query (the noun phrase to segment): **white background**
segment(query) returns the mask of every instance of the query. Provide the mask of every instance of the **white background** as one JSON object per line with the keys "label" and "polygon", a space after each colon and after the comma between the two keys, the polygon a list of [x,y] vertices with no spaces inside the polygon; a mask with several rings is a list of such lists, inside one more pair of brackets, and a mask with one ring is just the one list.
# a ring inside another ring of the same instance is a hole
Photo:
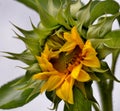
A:
{"label": "white background", "polygon": [[[13,31],[14,29],[17,33],[18,32],[13,26],[10,22],[22,28],[27,29],[31,29],[30,18],[36,26],[39,21],[39,17],[36,12],[35,12],[30,9],[19,3],[14,0],[0,0],[0,51],[5,51],[18,53],[22,52],[25,48],[25,47],[24,43],[19,40],[14,38],[15,35]],[[0,86],[7,82],[12,80],[17,77],[24,74],[26,72],[22,69],[17,67],[18,66],[24,66],[26,65],[18,61],[9,60],[9,59],[2,57],[4,54],[0,52]],[[26,105],[25,105],[22,107],[14,109],[8,110],[11,111],[50,111],[49,109],[51,106],[52,105],[49,100],[47,100],[44,94],[42,94]],[[119,83],[115,83],[115,85],[113,95],[114,111],[119,111],[120,109],[119,100],[120,102],[120,85]],[[116,73],[117,77],[120,78],[120,69],[119,67],[120,63],[120,59],[119,58]],[[93,86],[95,91],[95,95],[98,99],[99,101],[99,97],[96,86],[94,84]],[[110,63],[109,64],[111,63],[111,56],[108,56],[106,60]],[[63,102],[61,104],[58,111],[62,111]],[[114,29],[118,28],[118,27],[115,22]],[[7,110],[1,110],[0,108],[0,111],[9,111]],[[120,4],[120,0],[115,0],[118,1]],[[87,1],[89,0],[85,0]]]}

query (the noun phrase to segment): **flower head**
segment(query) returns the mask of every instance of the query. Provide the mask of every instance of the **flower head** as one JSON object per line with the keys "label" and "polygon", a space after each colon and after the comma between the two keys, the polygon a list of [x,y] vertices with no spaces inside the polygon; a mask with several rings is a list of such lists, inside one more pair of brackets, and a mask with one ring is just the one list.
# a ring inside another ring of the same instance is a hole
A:
{"label": "flower head", "polygon": [[49,48],[46,42],[45,48],[41,56],[37,56],[38,61],[40,66],[42,70],[43,71],[39,73],[34,75],[33,78],[36,79],[44,80],[45,81],[42,87],[41,88],[41,92],[46,91],[51,91],[55,90],[56,91],[56,95],[65,101],[71,104],[73,104],[74,103],[73,98],[73,86],[75,83],[75,81],[82,82],[86,82],[91,80],[91,78],[87,71],[82,67],[100,67],[100,64],[98,58],[96,57],[96,53],[97,54],[95,50],[92,46],[90,41],[88,40],[84,43],[81,37],[80,37],[76,27],[73,27],[71,31],[71,33],[67,32],[65,32],[63,37],[65,42],[64,44],[59,50],[55,51]]}

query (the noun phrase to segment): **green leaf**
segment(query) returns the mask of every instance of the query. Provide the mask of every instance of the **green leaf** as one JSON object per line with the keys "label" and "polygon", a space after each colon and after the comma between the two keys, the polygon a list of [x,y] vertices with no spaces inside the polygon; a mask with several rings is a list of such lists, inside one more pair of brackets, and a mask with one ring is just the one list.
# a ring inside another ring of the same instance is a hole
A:
{"label": "green leaf", "polygon": [[114,14],[118,12],[119,12],[119,4],[115,1],[112,0],[108,1],[102,1],[98,3],[93,7],[95,8],[92,8],[91,12],[90,16],[91,14],[91,16],[90,20],[92,24],[98,17],[99,17],[105,14]]}
{"label": "green leaf", "polygon": [[81,90],[75,87],[73,90],[74,94],[74,104],[68,104],[66,103],[64,107],[64,111],[91,111],[91,105],[90,101],[86,98],[85,97],[81,91],[79,91]]}
{"label": "green leaf", "polygon": [[115,30],[111,32],[107,34],[104,38],[109,40],[105,41],[105,45],[110,48],[120,48],[120,30]]}
{"label": "green leaf", "polygon": [[24,105],[30,101],[38,95],[38,93],[34,93],[34,95],[33,95],[29,98],[28,98],[31,94],[33,90],[34,89],[29,87],[27,88],[22,88],[28,84],[28,78],[27,80],[25,76],[23,76],[21,77],[16,79],[4,85],[0,88],[0,109],[7,109],[16,108]]}
{"label": "green leaf", "polygon": [[47,42],[48,46],[54,50],[59,50],[62,46],[64,43],[64,41],[62,36],[63,30],[61,29],[57,31],[52,35],[48,38],[46,44]]}

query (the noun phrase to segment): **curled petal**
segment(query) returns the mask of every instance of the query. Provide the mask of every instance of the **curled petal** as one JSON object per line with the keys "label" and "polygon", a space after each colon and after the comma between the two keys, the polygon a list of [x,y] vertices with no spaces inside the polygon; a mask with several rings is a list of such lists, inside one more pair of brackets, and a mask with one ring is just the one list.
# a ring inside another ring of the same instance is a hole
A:
{"label": "curled petal", "polygon": [[92,56],[88,58],[87,57],[85,58],[84,59],[81,63],[85,65],[86,66],[90,67],[94,67],[99,68],[100,67],[100,63],[97,57],[96,56]]}
{"label": "curled petal", "polygon": [[82,50],[82,56],[88,55],[86,56],[95,55],[97,54],[95,50],[92,46],[90,41],[88,40],[87,40]]}
{"label": "curled petal", "polygon": [[71,36],[76,43],[78,45],[80,45],[78,46],[82,49],[84,45],[83,41],[82,41],[81,37],[80,37],[76,27],[74,26],[71,31],[72,35],[71,33]]}
{"label": "curled petal", "polygon": [[75,50],[75,48],[77,45],[82,49],[84,45],[84,44],[80,36],[79,35],[78,31],[77,33],[77,28],[75,27],[73,27],[71,31],[71,34],[67,32],[64,33],[64,38],[67,40],[65,44],[61,47],[60,51],[63,52],[61,51],[66,52],[64,51],[68,52],[72,51],[74,48]]}
{"label": "curled petal", "polygon": [[86,66],[91,67],[100,67],[100,63],[97,57],[96,58],[96,54],[97,54],[95,50],[92,46],[90,41],[88,40],[87,40],[82,51],[82,54],[83,60],[80,62]]}
{"label": "curled petal", "polygon": [[44,90],[50,91],[54,90],[60,86],[64,80],[65,79],[65,75],[59,74],[55,75],[53,75],[48,78],[48,79],[44,84],[41,89],[41,92],[46,91]]}

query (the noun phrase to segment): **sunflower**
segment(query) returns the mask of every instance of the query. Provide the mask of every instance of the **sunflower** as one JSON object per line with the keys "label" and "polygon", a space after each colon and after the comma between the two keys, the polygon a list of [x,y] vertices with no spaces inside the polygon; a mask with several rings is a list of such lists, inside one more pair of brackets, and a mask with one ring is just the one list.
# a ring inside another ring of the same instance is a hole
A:
{"label": "sunflower", "polygon": [[[45,81],[43,85],[40,90],[42,91],[40,92],[47,91],[51,91],[55,90],[57,96],[67,102],[71,104],[73,104],[73,90],[72,90],[75,83],[75,81],[82,82],[86,82],[91,80],[91,78],[89,74],[85,71],[83,67],[93,67],[98,68],[100,67],[100,63],[96,55],[97,54],[93,47],[92,46],[90,41],[88,40],[84,43],[81,37],[80,37],[76,27],[75,26],[71,29],[71,33],[67,32],[64,33],[63,36],[65,42],[64,44],[59,50],[55,51],[54,51],[48,47],[47,43],[46,42],[45,48],[41,55],[42,56],[37,56],[37,59],[42,70],[43,71],[39,73],[34,75],[33,78],[34,79],[38,79],[43,80]],[[60,60],[63,59],[63,61]],[[68,59],[65,59],[66,58]]]}

